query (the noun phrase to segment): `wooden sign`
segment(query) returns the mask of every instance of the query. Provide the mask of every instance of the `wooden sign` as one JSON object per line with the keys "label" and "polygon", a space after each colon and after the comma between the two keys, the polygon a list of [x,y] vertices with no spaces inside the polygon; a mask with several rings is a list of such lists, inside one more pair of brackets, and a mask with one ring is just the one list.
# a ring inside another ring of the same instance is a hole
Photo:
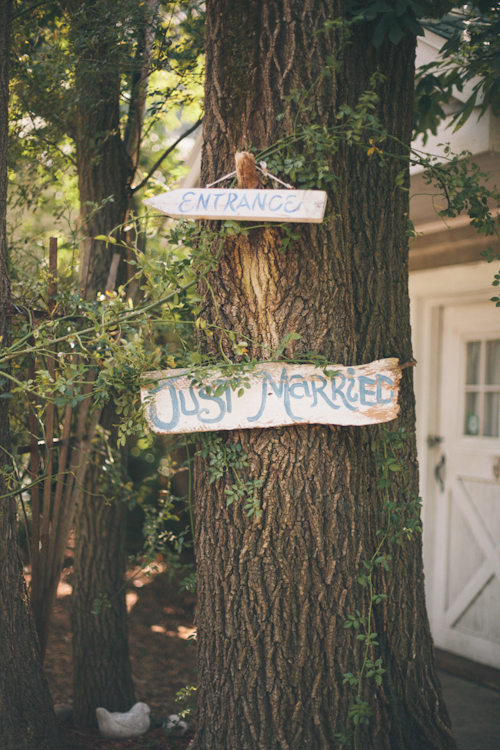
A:
{"label": "wooden sign", "polygon": [[190,433],[207,431],[273,427],[296,424],[309,424],[363,425],[391,421],[399,412],[398,395],[401,370],[396,357],[354,367],[330,367],[326,376],[322,369],[309,365],[292,365],[277,363],[260,363],[249,376],[250,386],[240,398],[228,385],[218,396],[206,392],[207,383],[214,389],[226,382],[220,371],[212,370],[203,388],[191,386],[192,378],[186,374],[186,370],[170,370],[144,374],[150,382],[141,389],[141,397],[146,406],[146,416],[152,431],[159,433]]}
{"label": "wooden sign", "polygon": [[236,220],[319,223],[323,221],[327,196],[325,191],[296,190],[229,189],[188,188],[190,189],[178,189],[144,200],[143,203],[173,218]]}

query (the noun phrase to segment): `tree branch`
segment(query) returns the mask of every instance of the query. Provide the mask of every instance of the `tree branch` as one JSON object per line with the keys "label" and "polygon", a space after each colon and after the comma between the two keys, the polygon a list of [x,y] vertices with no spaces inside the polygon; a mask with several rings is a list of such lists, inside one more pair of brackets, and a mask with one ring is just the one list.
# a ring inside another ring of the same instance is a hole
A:
{"label": "tree branch", "polygon": [[31,6],[26,9],[21,11],[12,17],[12,20],[15,20],[25,14],[30,12],[34,10],[38,7],[48,4],[51,0],[42,0],[42,2],[37,3]]}
{"label": "tree branch", "polygon": [[146,110],[146,104],[153,51],[153,45],[156,33],[155,20],[160,0],[147,0],[144,12],[144,20],[143,27],[140,31],[142,38],[137,48],[135,59],[135,69],[132,75],[131,92],[127,124],[124,137],[125,148],[131,160],[134,170],[136,169],[139,159],[142,131]]}
{"label": "tree branch", "polygon": [[181,141],[195,131],[202,122],[202,117],[195,124],[181,135],[162,155],[155,163],[148,174],[138,185],[131,188],[129,194],[133,195],[145,185],[164,160],[177,146]]}

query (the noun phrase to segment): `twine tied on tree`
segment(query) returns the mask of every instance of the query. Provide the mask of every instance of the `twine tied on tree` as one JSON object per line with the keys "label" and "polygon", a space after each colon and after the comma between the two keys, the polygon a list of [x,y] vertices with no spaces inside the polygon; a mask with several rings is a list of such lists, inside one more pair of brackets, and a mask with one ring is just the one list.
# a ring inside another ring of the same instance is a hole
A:
{"label": "twine tied on tree", "polygon": [[261,187],[261,182],[259,172],[263,175],[291,190],[295,190],[295,187],[281,180],[267,170],[267,164],[264,160],[257,165],[253,154],[247,151],[235,152],[235,158],[236,170],[227,174],[204,187],[210,188],[225,180],[237,176],[238,187],[244,189],[256,189]]}

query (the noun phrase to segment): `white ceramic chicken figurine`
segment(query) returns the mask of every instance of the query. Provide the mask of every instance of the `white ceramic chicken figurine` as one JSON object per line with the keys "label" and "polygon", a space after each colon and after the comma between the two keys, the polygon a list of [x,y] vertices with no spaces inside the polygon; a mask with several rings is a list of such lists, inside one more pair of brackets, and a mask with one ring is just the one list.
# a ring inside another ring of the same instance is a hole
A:
{"label": "white ceramic chicken figurine", "polygon": [[112,739],[125,739],[138,737],[148,731],[150,727],[150,708],[146,703],[138,702],[126,713],[115,712],[111,713],[104,708],[97,708],[96,713],[99,729],[102,736]]}

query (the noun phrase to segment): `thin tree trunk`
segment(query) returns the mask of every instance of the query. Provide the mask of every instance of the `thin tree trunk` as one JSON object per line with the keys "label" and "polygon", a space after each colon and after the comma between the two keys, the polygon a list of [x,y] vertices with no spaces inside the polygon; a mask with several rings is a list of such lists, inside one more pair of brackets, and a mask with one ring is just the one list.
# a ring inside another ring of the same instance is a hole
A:
{"label": "thin tree trunk", "polygon": [[[104,707],[111,711],[127,711],[136,702],[129,656],[127,619],[124,584],[126,569],[126,528],[127,506],[122,500],[109,499],[102,491],[103,478],[98,455],[90,455],[84,481],[85,491],[75,484],[74,491],[81,493],[75,516],[75,528],[74,572],[71,617],[73,636],[73,690],[74,698],[73,715],[76,723],[87,726],[97,726],[95,708]],[[116,443],[116,431],[112,427],[116,417],[113,405],[109,404],[102,410],[101,425],[110,432],[110,439]],[[104,290],[108,286],[96,270],[101,266],[96,262],[88,283],[93,290]],[[117,220],[112,224],[100,224],[100,229],[94,228],[94,234],[108,232],[121,221]],[[98,212],[93,219],[93,226],[98,220],[109,221],[109,216],[101,217]],[[99,601],[105,602],[94,615],[95,604]],[[112,274],[116,279],[116,266]]]}
{"label": "thin tree trunk", "polygon": [[[102,707],[112,711],[128,711],[135,701],[129,656],[124,583],[127,557],[125,544],[127,507],[124,502],[107,499],[101,490],[102,477],[98,466],[90,462],[85,481],[85,490],[76,510],[75,521],[76,528],[72,609],[74,684],[74,721],[81,725],[96,726],[95,708]],[[115,214],[113,218],[97,213],[92,221],[93,227],[99,219],[99,227],[92,230],[93,235],[106,233],[126,218]],[[101,258],[96,261],[88,283],[93,290],[104,290],[107,282],[99,272],[102,262]],[[111,425],[117,420],[112,404],[103,409],[101,424],[111,431],[111,440],[116,443],[116,434]],[[95,601],[103,597],[112,601],[112,607],[103,606],[98,614],[92,614]]]}
{"label": "thin tree trunk", "polygon": [[[18,547],[16,496],[3,497],[12,489],[9,471],[12,467],[10,456],[11,449],[9,426],[8,397],[3,397],[0,401],[0,494],[3,498],[0,502],[0,730],[1,746],[9,750],[57,750],[60,746],[58,730],[48,687],[40,662],[37,637],[27,596]],[[0,339],[4,347],[10,344],[10,334],[7,313],[10,302],[10,287],[6,241],[7,150],[8,96],[10,36],[12,16],[12,0],[0,2]],[[2,389],[5,396],[8,389],[5,384]]]}
{"label": "thin tree trunk", "polygon": [[[76,109],[76,152],[83,230],[87,238],[82,260],[85,271],[81,279],[87,299],[108,288],[108,275],[117,249],[116,245],[92,239],[99,235],[107,235],[125,222],[131,207],[131,183],[138,164],[158,4],[157,0],[148,0],[142,11],[142,26],[137,30],[139,39],[132,77],[132,89],[127,126],[123,140],[120,134],[120,72],[117,66],[112,34],[103,25],[99,5],[89,0],[84,19],[77,11],[74,24],[83,24],[79,31],[91,34],[94,40],[86,54],[86,68],[77,81],[79,97]],[[85,493],[76,515],[75,564],[72,605],[74,680],[74,718],[78,724],[96,726],[95,709],[101,705],[111,711],[127,711],[135,701],[129,656],[124,582],[127,562],[125,544],[127,507],[124,502],[108,502],[101,491],[102,476],[97,465],[93,464],[85,482]],[[113,404],[108,404],[102,411],[101,425],[111,431],[111,440],[116,443],[116,431],[113,426],[117,419]],[[128,281],[127,250],[119,247],[123,259],[111,287]],[[111,601],[110,608],[105,603],[98,614],[92,614],[95,600]],[[114,236],[125,242],[127,233],[120,229]]]}
{"label": "thin tree trunk", "polygon": [[[125,534],[126,507],[123,503],[108,502],[101,491],[100,468],[91,460],[85,483],[85,491],[76,511],[75,562],[72,602],[73,653],[74,671],[74,721],[80,725],[96,726],[95,708],[102,706],[111,711],[128,711],[135,701],[129,656],[124,584],[126,563]],[[87,240],[88,269],[82,282],[87,298],[104,291],[116,246],[92,239],[98,235],[107,235],[126,220],[133,169],[120,135],[119,113],[119,96],[120,82],[118,69],[105,65],[110,52],[107,46],[96,44],[89,54],[95,54],[99,64],[77,81],[79,96],[76,115],[77,129],[76,145],[78,177],[83,227]],[[85,21],[95,36],[99,39],[99,19],[94,16],[94,4],[90,3]],[[101,423],[109,429],[115,420],[113,407],[109,405],[103,411]],[[92,614],[94,603],[103,597],[113,603],[111,607],[104,605],[98,614]],[[127,279],[127,265],[122,261],[118,268],[118,285]]]}
{"label": "thin tree trunk", "polygon": [[[75,723],[92,726],[96,722],[95,708],[102,706],[111,711],[127,711],[135,702],[129,657],[127,624],[124,585],[126,566],[125,531],[127,509],[126,504],[121,502],[106,503],[106,499],[99,492],[100,466],[95,461],[87,473],[85,496],[76,520],[78,534],[74,562],[75,573],[74,596],[72,607],[72,632],[78,634],[78,647],[73,651],[74,670],[77,677],[74,682]],[[99,603],[96,614],[91,613],[96,599]]]}
{"label": "thin tree trunk", "polygon": [[[239,502],[226,507],[224,489],[235,480],[230,474],[210,485],[208,467],[198,458],[195,477],[198,583],[199,710],[194,750],[331,750],[340,746],[334,735],[348,726],[348,711],[356,692],[343,682],[343,673],[359,671],[362,645],[343,624],[350,612],[367,610],[367,596],[357,579],[378,544],[377,529],[385,525],[382,498],[376,488],[378,474],[370,444],[380,437],[380,428],[307,425],[220,433],[227,444],[241,443],[251,465],[241,479],[262,479],[261,518],[248,518]],[[407,193],[395,187],[396,174],[405,167],[395,159],[382,169],[376,156],[341,144],[329,163],[338,180],[336,193],[330,190],[324,225],[296,225],[300,240],[280,252],[280,229],[269,227],[226,241],[218,268],[208,279],[214,294],[206,294],[202,314],[207,321],[239,332],[269,349],[250,345],[250,355],[266,359],[287,332],[300,333],[294,352],[317,351],[333,362],[353,366],[385,357],[411,358],[406,237]],[[340,103],[356,104],[375,70],[385,75],[376,112],[389,132],[409,145],[412,119],[414,39],[408,34],[398,46],[386,42],[377,50],[372,46],[373,26],[357,27],[350,45],[341,51],[333,31],[322,32],[323,24],[341,15],[343,5],[333,0],[254,0],[236,5],[229,0],[207,0],[206,85],[202,179],[203,185],[234,169],[234,152],[251,145],[260,150],[292,132],[297,111],[285,98],[293,90],[310,89],[323,71],[327,56],[342,58],[342,66],[318,84],[309,108],[297,120],[332,127]],[[375,574],[375,590],[389,597],[374,609],[378,645],[369,656],[382,659],[385,672],[381,688],[368,679],[361,693],[374,712],[359,734],[357,750],[451,750],[455,745],[435,668],[425,605],[420,538],[386,550],[394,556],[388,571]],[[410,370],[404,371],[400,398],[401,414],[394,426],[414,431],[414,401]],[[412,440],[404,456],[412,494],[417,492],[416,444]],[[215,355],[219,344],[217,332],[205,347]],[[292,116],[276,120],[290,106]]]}

